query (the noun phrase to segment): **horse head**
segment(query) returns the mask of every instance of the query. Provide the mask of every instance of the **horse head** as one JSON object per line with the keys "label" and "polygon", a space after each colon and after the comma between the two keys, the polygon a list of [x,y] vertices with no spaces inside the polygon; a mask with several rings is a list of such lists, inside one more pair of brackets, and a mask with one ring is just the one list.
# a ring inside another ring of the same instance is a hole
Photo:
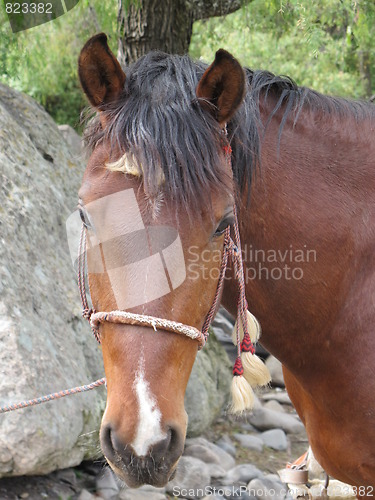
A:
{"label": "horse head", "polygon": [[[178,322],[201,331],[215,297],[220,272],[225,230],[233,221],[234,191],[232,169],[225,150],[228,141],[222,130],[242,102],[245,86],[244,73],[239,63],[226,51],[220,49],[210,67],[194,63],[186,56],[176,57],[157,52],[146,55],[124,73],[108,46],[106,35],[99,34],[89,40],[82,50],[79,59],[79,75],[82,87],[97,115],[88,127],[87,135],[91,151],[79,193],[81,218],[86,226],[88,277],[93,306],[96,311],[127,311],[142,318],[146,316]],[[183,450],[188,419],[184,407],[184,395],[199,343],[188,336],[175,334],[155,324],[127,324],[104,321],[99,326],[108,393],[100,434],[102,450],[113,470],[131,487],[146,483],[161,487],[172,477]]]}

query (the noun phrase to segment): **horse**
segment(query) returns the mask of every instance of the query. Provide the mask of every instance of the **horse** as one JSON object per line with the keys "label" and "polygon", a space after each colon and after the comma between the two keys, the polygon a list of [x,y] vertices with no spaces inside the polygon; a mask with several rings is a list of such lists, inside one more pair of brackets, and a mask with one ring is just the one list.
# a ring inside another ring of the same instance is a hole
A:
{"label": "horse", "polygon": [[[82,87],[96,115],[86,129],[86,140],[90,153],[79,194],[79,208],[90,242],[111,239],[115,262],[99,270],[93,253],[87,252],[90,293],[95,311],[123,310],[176,322],[201,330],[212,305],[220,302],[231,314],[236,314],[239,294],[233,266],[229,264],[218,300],[218,284],[226,234],[232,230],[237,214],[242,246],[244,288],[249,308],[262,324],[261,344],[282,362],[287,391],[305,427],[314,456],[328,474],[355,487],[358,496],[371,496],[375,482],[375,337],[373,330],[375,318],[375,247],[375,107],[369,103],[326,96],[295,84],[291,78],[243,68],[233,56],[221,48],[210,67],[187,57],[150,52],[124,71],[109,48],[105,34],[98,34],[85,43],[79,58],[79,76]],[[104,321],[99,326],[108,393],[100,434],[101,448],[112,469],[131,487],[146,483],[162,487],[172,478],[183,450],[187,424],[183,395],[200,344],[186,335],[177,335],[162,327]],[[157,253],[178,241],[176,253],[184,257],[184,270],[179,269],[179,279],[165,276],[166,265],[146,263],[156,252],[143,253],[150,242],[136,237],[146,226],[158,234],[168,227],[173,233],[158,242]],[[143,264],[122,274],[119,262],[133,265],[139,252]],[[98,244],[101,257],[106,246]],[[125,204],[119,193],[127,193]],[[128,238],[116,238],[121,232]]]}

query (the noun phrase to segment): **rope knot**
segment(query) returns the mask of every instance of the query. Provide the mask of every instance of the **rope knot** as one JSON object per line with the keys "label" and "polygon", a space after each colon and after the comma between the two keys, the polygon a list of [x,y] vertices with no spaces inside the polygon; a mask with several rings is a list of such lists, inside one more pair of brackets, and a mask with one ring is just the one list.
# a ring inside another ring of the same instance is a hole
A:
{"label": "rope knot", "polygon": [[89,321],[93,313],[95,312],[93,308],[85,308],[84,310],[83,308],[82,314],[83,318]]}

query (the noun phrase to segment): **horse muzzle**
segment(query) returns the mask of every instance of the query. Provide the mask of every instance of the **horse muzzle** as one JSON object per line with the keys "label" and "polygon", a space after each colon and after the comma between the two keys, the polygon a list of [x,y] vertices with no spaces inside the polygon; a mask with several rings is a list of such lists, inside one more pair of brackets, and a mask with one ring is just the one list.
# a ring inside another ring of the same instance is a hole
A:
{"label": "horse muzzle", "polygon": [[109,464],[119,478],[125,482],[129,487],[135,488],[147,484],[157,487],[165,486],[168,482],[174,476],[178,462],[183,452],[185,435],[176,429],[171,427],[166,431],[166,437],[158,442],[153,444],[144,456],[138,456],[131,444],[125,443],[117,433],[108,424],[102,427],[100,434],[101,447],[106,458]]}

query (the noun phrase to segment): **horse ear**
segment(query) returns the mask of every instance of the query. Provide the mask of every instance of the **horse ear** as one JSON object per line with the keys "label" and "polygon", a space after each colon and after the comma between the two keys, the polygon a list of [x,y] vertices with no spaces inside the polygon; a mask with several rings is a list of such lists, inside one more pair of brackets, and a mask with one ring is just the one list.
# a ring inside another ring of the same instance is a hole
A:
{"label": "horse ear", "polygon": [[213,114],[221,125],[224,125],[233,115],[241,103],[243,99],[245,91],[245,76],[244,71],[240,64],[231,54],[221,48],[216,53],[214,61],[206,70],[198,84],[196,91],[197,97],[200,99],[201,105]]}
{"label": "horse ear", "polygon": [[123,88],[126,77],[119,63],[110,49],[107,43],[107,37],[104,33],[100,33],[88,40],[81,51],[78,61],[78,71],[81,84],[86,95],[91,104],[96,108],[101,108],[118,97]]}

